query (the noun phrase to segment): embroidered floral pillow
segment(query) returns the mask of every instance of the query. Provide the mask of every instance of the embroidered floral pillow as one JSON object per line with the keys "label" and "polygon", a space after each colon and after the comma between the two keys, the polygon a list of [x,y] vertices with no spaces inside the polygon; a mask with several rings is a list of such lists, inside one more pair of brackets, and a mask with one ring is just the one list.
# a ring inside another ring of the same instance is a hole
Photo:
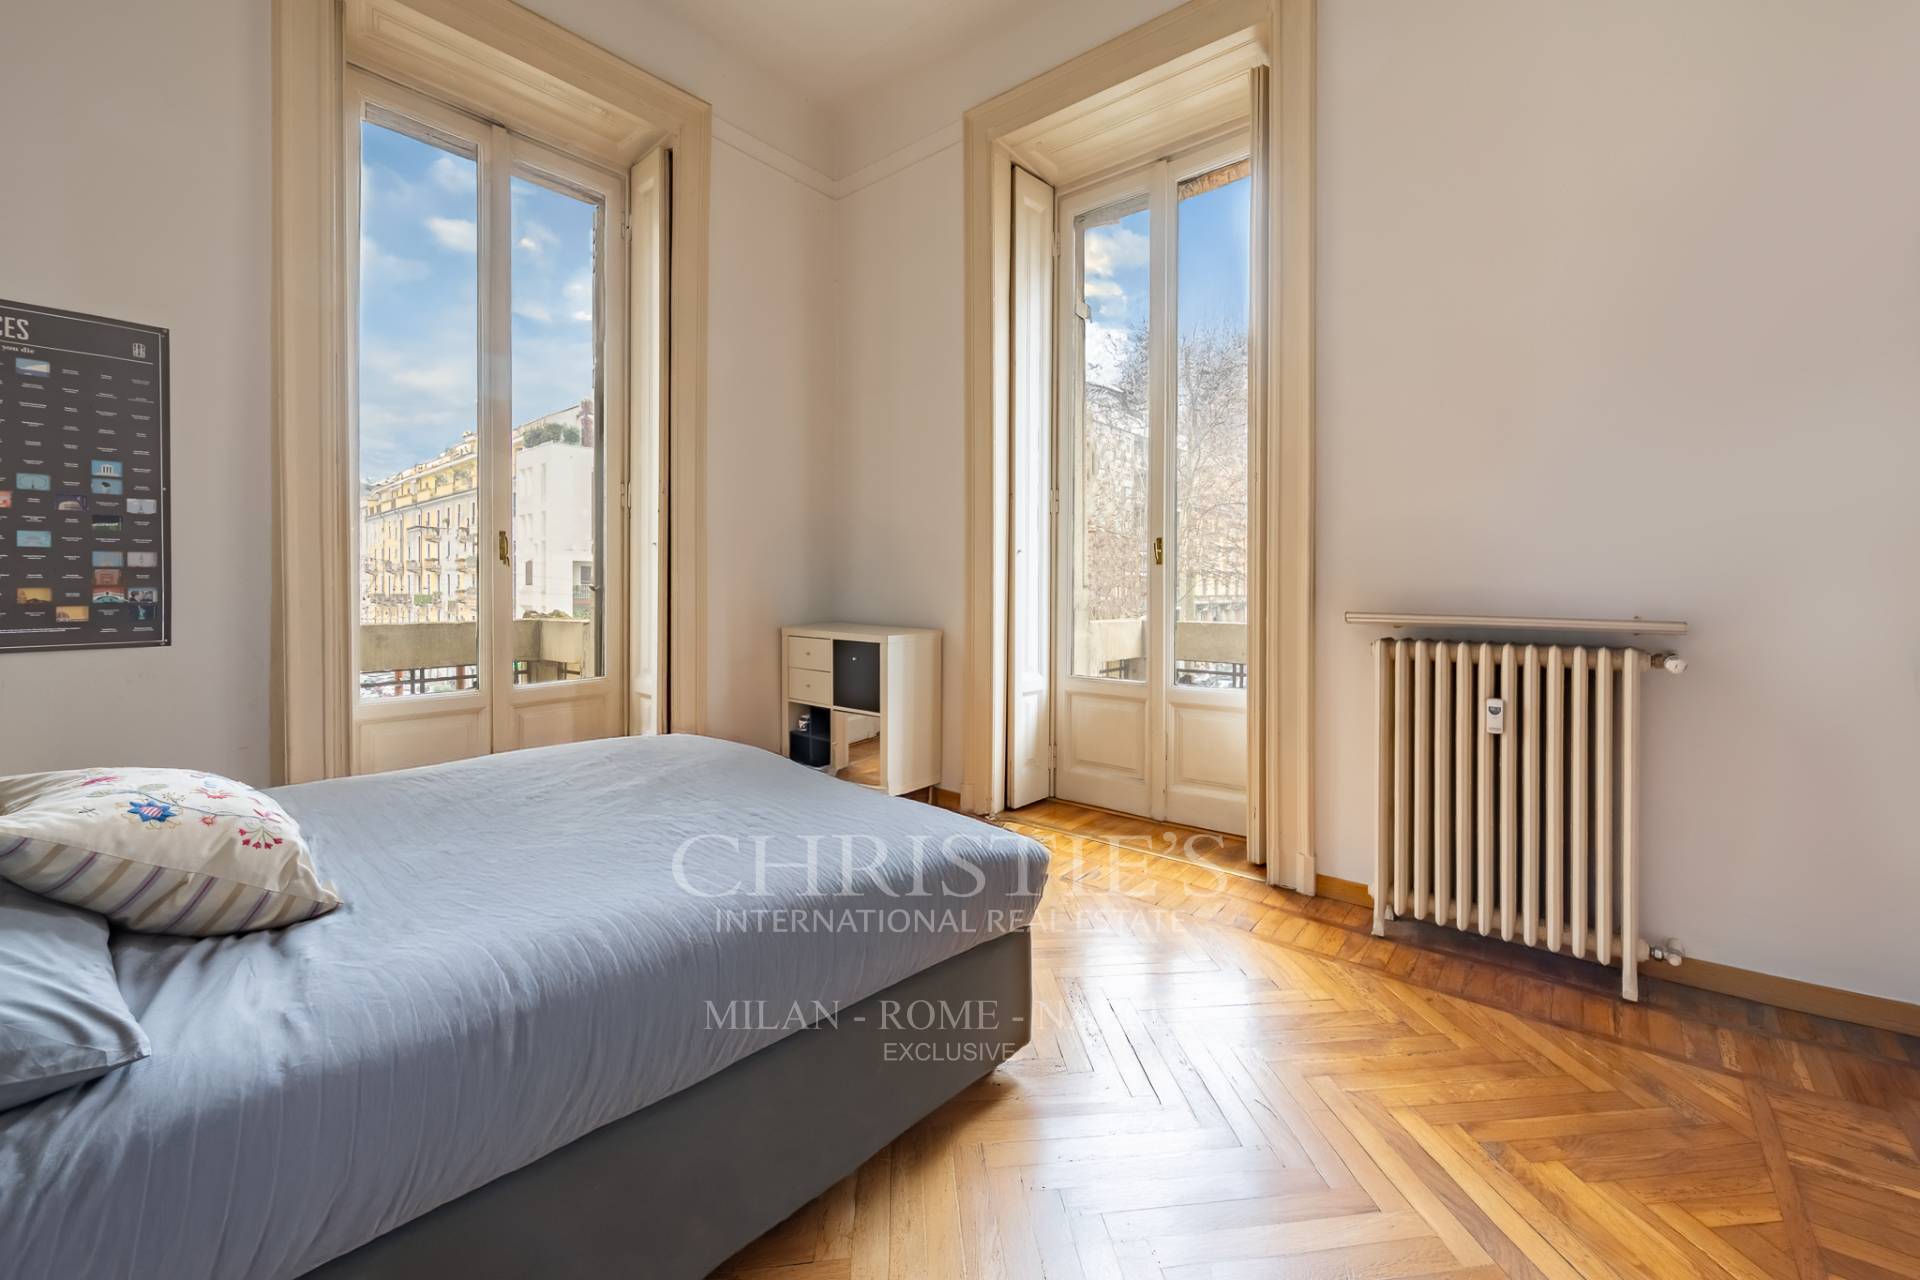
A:
{"label": "embroidered floral pillow", "polygon": [[31,892],[105,915],[126,928],[140,932],[208,936],[271,928],[313,918],[340,904],[331,886],[321,884],[299,827],[276,802],[260,792],[217,775],[182,770],[131,768],[115,770],[44,773],[0,778],[0,875]]}

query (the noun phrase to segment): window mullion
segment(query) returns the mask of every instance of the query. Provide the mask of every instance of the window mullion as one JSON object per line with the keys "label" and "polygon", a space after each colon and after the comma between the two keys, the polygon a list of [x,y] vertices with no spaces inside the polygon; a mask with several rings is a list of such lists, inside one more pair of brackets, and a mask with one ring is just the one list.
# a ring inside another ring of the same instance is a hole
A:
{"label": "window mullion", "polygon": [[511,235],[510,185],[514,144],[505,128],[490,126],[481,152],[479,252],[480,272],[479,361],[482,405],[477,440],[481,528],[486,531],[481,562],[488,566],[481,602],[483,630],[489,645],[486,665],[494,690],[494,739],[502,741],[503,721],[511,716],[508,696],[513,680],[512,466]]}

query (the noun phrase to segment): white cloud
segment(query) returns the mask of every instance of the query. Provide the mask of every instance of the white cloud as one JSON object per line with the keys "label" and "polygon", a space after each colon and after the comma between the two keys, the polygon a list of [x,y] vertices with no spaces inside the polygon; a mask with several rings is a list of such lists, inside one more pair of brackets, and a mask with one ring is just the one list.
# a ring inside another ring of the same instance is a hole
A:
{"label": "white cloud", "polygon": [[1089,276],[1083,280],[1083,296],[1088,305],[1095,324],[1105,322],[1123,327],[1130,318],[1136,302],[1144,304],[1145,299],[1131,293],[1119,282],[1110,278]]}
{"label": "white cloud", "polygon": [[363,236],[361,242],[361,271],[363,280],[377,284],[402,284],[420,281],[429,274],[429,265],[418,260],[387,252],[370,237]]}
{"label": "white cloud", "polygon": [[569,280],[563,290],[564,299],[572,308],[571,319],[578,323],[590,323],[593,319],[593,282],[590,273],[581,273]]}
{"label": "white cloud", "polygon": [[513,308],[514,314],[541,324],[551,324],[553,318],[550,310],[543,304],[536,301],[527,300],[516,303]]}
{"label": "white cloud", "polygon": [[462,324],[432,327],[362,348],[359,417],[361,468],[363,476],[378,479],[433,455],[474,429],[477,389],[471,330]]}
{"label": "white cloud", "polygon": [[1143,283],[1136,278],[1132,291],[1116,277],[1121,273],[1135,274],[1147,266],[1150,255],[1149,236],[1123,226],[1109,225],[1088,230],[1083,239],[1084,268],[1082,291],[1097,321],[1125,321],[1137,300],[1144,304]]}
{"label": "white cloud", "polygon": [[475,374],[472,361],[455,358],[431,363],[418,363],[391,370],[388,376],[395,385],[450,400],[469,399],[473,395]]}
{"label": "white cloud", "polygon": [[426,218],[427,229],[442,247],[454,251],[471,253],[477,250],[477,226],[473,220],[436,217]]}
{"label": "white cloud", "polygon": [[523,227],[521,235],[517,242],[519,248],[537,256],[543,256],[548,248],[558,243],[558,237],[550,229],[535,221],[528,220]]}
{"label": "white cloud", "polygon": [[475,191],[475,167],[473,162],[447,154],[443,154],[435,158],[429,169],[432,180],[444,190],[459,193]]}
{"label": "white cloud", "polygon": [[1085,274],[1089,277],[1111,277],[1119,271],[1145,266],[1149,260],[1150,240],[1146,235],[1123,226],[1107,226],[1088,231],[1084,238]]}

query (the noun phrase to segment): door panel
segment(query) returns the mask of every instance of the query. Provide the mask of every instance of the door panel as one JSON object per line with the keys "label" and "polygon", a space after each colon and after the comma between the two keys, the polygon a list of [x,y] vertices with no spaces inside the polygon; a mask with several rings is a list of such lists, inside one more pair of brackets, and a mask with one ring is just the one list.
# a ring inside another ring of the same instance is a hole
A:
{"label": "door panel", "polygon": [[1052,471],[1052,335],[1054,204],[1052,187],[1025,170],[1014,169],[1013,266],[1013,495],[1009,686],[1010,690],[1007,807],[1018,808],[1052,795],[1051,643]]}
{"label": "door panel", "polygon": [[1224,163],[1191,164],[1175,186],[1175,404],[1168,448],[1170,652],[1166,818],[1244,835],[1247,797],[1246,680],[1248,657],[1248,505],[1249,477],[1248,326],[1251,286],[1251,162],[1236,157]]}
{"label": "door panel", "polygon": [[1111,696],[1103,693],[1082,691],[1074,693],[1069,700],[1069,720],[1075,746],[1072,762],[1075,767],[1101,769],[1137,778],[1145,773],[1145,755],[1142,744],[1141,720],[1144,704],[1142,700]]}
{"label": "door panel", "polygon": [[1248,461],[1247,348],[1251,212],[1244,142],[1229,141],[1152,165],[1063,201],[1060,327],[1058,638],[1055,794],[1069,799],[1236,833],[1246,830],[1247,520]]}
{"label": "door panel", "polygon": [[609,707],[606,699],[572,697],[562,690],[559,696],[545,688],[521,691],[513,700],[514,733],[516,746],[521,748],[574,742],[616,735],[619,731],[609,718]]}
{"label": "door panel", "polygon": [[1189,702],[1177,697],[1169,700],[1169,724],[1166,817],[1176,822],[1237,834],[1245,834],[1247,751],[1244,702]]}
{"label": "door panel", "polygon": [[483,477],[479,428],[485,395],[481,171],[488,165],[492,134],[480,121],[398,92],[382,103],[364,97],[350,134],[359,156],[352,193],[358,225],[354,318],[353,472],[356,476],[359,626],[354,635],[358,687],[351,767],[364,772],[443,762],[490,751],[493,631],[486,621],[500,601],[486,559],[492,504]]}
{"label": "door panel", "polygon": [[456,697],[423,699],[405,708],[403,714],[383,714],[397,709],[384,706],[364,709],[356,720],[353,765],[355,773],[373,773],[414,767],[487,754],[491,749],[491,711],[484,698]]}
{"label": "door panel", "polygon": [[1060,694],[1061,717],[1056,785],[1058,795],[1075,801],[1128,812],[1144,813],[1148,802],[1146,700],[1141,691],[1085,685],[1077,682],[1064,685]]}
{"label": "door panel", "polygon": [[610,269],[609,240],[618,243],[624,218],[625,184],[516,136],[502,139],[510,177],[495,190],[502,208],[500,259],[509,262],[506,299],[510,370],[507,425],[493,441],[492,461],[503,485],[509,549],[504,595],[513,602],[503,630],[495,728],[496,751],[619,733],[624,712],[624,539],[620,476],[624,476],[623,431],[607,429],[625,418],[607,409],[621,394],[625,350],[615,344],[625,319],[624,272]]}
{"label": "door panel", "polygon": [[1057,443],[1059,510],[1056,524],[1055,795],[1080,802],[1145,813],[1152,784],[1149,632],[1157,622],[1153,602],[1153,407],[1149,369],[1153,216],[1148,189],[1138,181],[1103,190],[1063,218],[1060,276],[1060,366]]}

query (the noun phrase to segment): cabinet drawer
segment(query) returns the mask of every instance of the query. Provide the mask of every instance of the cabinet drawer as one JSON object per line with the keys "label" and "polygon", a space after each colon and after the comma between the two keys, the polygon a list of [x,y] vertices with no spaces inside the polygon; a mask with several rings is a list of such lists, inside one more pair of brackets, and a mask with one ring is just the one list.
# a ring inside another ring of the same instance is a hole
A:
{"label": "cabinet drawer", "polygon": [[816,706],[826,707],[831,705],[831,676],[825,671],[808,670],[791,666],[788,670],[789,699]]}
{"label": "cabinet drawer", "polygon": [[832,642],[824,638],[801,636],[789,636],[786,641],[787,660],[790,667],[826,673],[832,669]]}

